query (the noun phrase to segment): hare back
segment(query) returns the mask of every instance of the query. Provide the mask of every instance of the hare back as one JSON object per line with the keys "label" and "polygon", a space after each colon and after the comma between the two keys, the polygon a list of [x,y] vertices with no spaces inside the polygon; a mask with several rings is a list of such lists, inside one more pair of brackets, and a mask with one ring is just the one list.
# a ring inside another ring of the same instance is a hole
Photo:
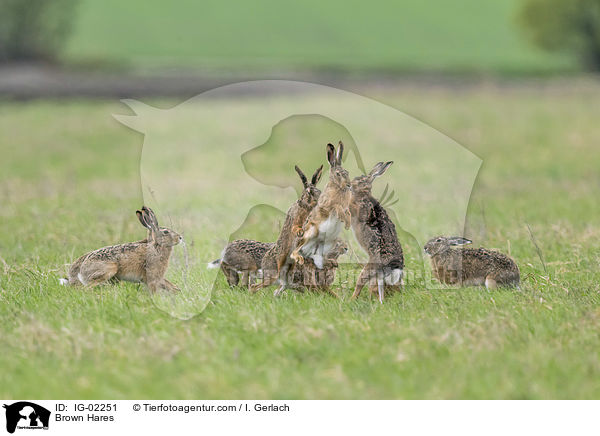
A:
{"label": "hare back", "polygon": [[133,254],[143,255],[145,258],[147,251],[147,240],[138,241],[130,243],[120,244],[104,247],[93,251],[81,257],[85,257],[85,261],[92,261],[90,260],[100,261],[104,260],[109,261],[120,261],[128,258]]}
{"label": "hare back", "polygon": [[[83,284],[86,280],[82,277],[89,275],[89,272],[100,268],[106,264],[114,264],[118,267],[114,278],[121,280],[136,282],[144,282],[146,278],[146,272],[149,261],[146,240],[137,242],[115,245],[101,248],[82,256],[83,259],[79,266],[77,277]],[[85,270],[86,274],[80,272]]]}
{"label": "hare back", "polygon": [[482,248],[474,249],[470,248],[466,249],[451,249],[441,254],[432,257],[432,265],[434,269],[434,274],[438,275],[440,280],[450,284],[460,283],[464,285],[483,285],[488,276],[493,278],[500,284],[518,283],[520,275],[519,270],[515,262],[509,257],[499,252]]}
{"label": "hare back", "polygon": [[139,256],[146,257],[147,249],[147,240],[142,240],[136,242],[121,244],[99,248],[99,249],[84,254],[73,263],[70,269],[70,273],[76,274],[83,264],[86,263],[104,261],[120,262],[132,256]]}
{"label": "hare back", "polygon": [[242,239],[244,240],[236,240],[227,245],[227,246],[222,254],[222,262],[239,271],[251,270],[255,270],[259,269],[263,258],[267,251],[274,246],[274,243],[266,243],[258,241]]}
{"label": "hare back", "polygon": [[465,248],[456,250],[461,252],[463,262],[468,266],[472,266],[482,271],[491,272],[495,270],[518,270],[517,266],[513,259],[500,252],[483,248]]}
{"label": "hare back", "polygon": [[395,259],[400,260],[399,268],[402,269],[404,265],[402,248],[397,235],[395,225],[391,220],[385,209],[381,206],[377,200],[370,196],[359,203],[353,205],[352,226],[355,236],[361,246],[373,259],[382,263],[387,263]]}

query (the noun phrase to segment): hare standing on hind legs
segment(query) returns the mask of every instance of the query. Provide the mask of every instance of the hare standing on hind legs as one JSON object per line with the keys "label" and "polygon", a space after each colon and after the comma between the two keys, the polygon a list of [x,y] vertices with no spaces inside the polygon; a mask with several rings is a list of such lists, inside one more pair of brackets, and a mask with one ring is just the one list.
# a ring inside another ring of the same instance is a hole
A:
{"label": "hare standing on hind legs", "polygon": [[519,287],[520,279],[520,272],[514,260],[502,253],[482,248],[475,249],[471,248],[451,248],[453,246],[465,245],[473,242],[468,239],[460,237],[447,237],[439,236],[428,241],[424,248],[425,253],[430,256],[433,275],[443,284],[467,286],[484,286],[488,289],[494,289],[498,287]]}
{"label": "hare standing on hind legs", "polygon": [[393,162],[378,162],[368,175],[358,176],[352,180],[352,200],[350,204],[353,231],[362,248],[368,253],[369,257],[368,263],[364,266],[358,278],[352,298],[357,298],[365,284],[369,283],[369,288],[372,294],[377,289],[380,303],[383,303],[385,286],[396,287],[401,283],[404,266],[403,252],[394,224],[383,207],[371,194],[372,184],[375,178],[381,176],[390,167]]}
{"label": "hare standing on hind legs", "polygon": [[69,270],[68,279],[61,279],[61,284],[92,286],[98,285],[113,279],[120,280],[145,283],[153,293],[158,290],[179,291],[176,286],[164,278],[169,263],[172,247],[182,242],[182,237],[172,230],[159,226],[153,211],[145,206],[140,210],[136,211],[140,223],[148,229],[148,238],[141,241],[104,247],[83,255],[73,263]]}
{"label": "hare standing on hind legs", "polygon": [[284,223],[279,236],[275,244],[264,256],[261,263],[261,268],[263,275],[262,283],[250,287],[252,293],[272,284],[278,280],[281,286],[274,294],[277,295],[293,281],[294,272],[289,270],[293,267],[293,263],[290,258],[290,254],[298,237],[297,233],[304,223],[307,217],[316,204],[321,192],[316,186],[320,179],[322,174],[323,166],[321,165],[315,172],[309,181],[300,168],[296,164],[295,169],[301,180],[304,188],[298,200],[288,209]]}
{"label": "hare standing on hind legs", "polygon": [[342,228],[343,223],[348,230],[351,225],[351,214],[349,208],[351,198],[350,181],[348,173],[342,166],[343,144],[340,140],[337,152],[332,144],[327,144],[327,157],[330,167],[329,180],[318,200],[317,204],[308,216],[302,228],[298,233],[300,239],[290,257],[301,266],[304,262],[304,257],[311,257],[317,269],[323,269],[324,260],[335,245]]}

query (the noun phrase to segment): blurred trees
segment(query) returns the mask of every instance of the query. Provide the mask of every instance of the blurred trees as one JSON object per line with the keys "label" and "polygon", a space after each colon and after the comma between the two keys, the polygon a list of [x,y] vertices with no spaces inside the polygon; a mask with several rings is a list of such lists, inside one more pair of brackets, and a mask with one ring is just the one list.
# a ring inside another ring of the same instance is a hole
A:
{"label": "blurred trees", "polygon": [[552,51],[568,51],[577,55],[585,68],[596,71],[600,71],[600,0],[524,0],[518,16],[519,21],[528,37],[541,48]]}
{"label": "blurred trees", "polygon": [[76,7],[78,0],[0,0],[0,61],[27,60],[52,60],[57,56],[71,30]]}

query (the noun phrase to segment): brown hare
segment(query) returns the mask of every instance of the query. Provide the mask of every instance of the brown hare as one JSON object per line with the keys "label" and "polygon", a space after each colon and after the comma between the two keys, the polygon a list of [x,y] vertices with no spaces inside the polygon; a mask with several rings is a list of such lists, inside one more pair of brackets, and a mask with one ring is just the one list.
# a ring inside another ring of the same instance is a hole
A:
{"label": "brown hare", "polygon": [[334,247],[342,228],[342,223],[348,230],[351,225],[351,214],[349,208],[351,197],[351,186],[348,173],[342,166],[342,161],[344,146],[340,140],[337,152],[332,144],[327,144],[327,157],[330,167],[329,180],[318,200],[317,204],[310,213],[298,234],[300,238],[290,258],[300,265],[304,264],[304,258],[309,256],[313,259],[315,266],[319,269],[323,268],[324,262],[328,252]]}
{"label": "brown hare", "polygon": [[402,280],[404,265],[403,251],[394,224],[381,204],[371,194],[372,184],[375,178],[383,175],[393,162],[377,163],[369,174],[356,177],[352,181],[352,199],[350,205],[353,231],[359,243],[369,256],[368,262],[363,268],[358,278],[352,298],[357,298],[364,286],[368,283],[371,293],[378,292],[379,302],[383,302],[385,287],[397,289]]}
{"label": "brown hare", "polygon": [[[328,287],[334,282],[336,271],[338,266],[337,259],[348,251],[348,245],[342,240],[338,239],[333,248],[326,256],[322,270],[317,268],[311,258],[307,258],[302,266],[296,265],[287,272],[286,283],[287,287],[298,291],[302,291],[306,289],[315,290],[321,290],[329,292],[336,297],[339,296]],[[265,256],[262,261],[262,267],[263,271],[276,271],[276,250],[270,250]],[[272,274],[271,284],[278,278],[277,274]],[[269,276],[264,274],[263,279]],[[255,288],[259,290],[262,286]]]}
{"label": "brown hare", "polygon": [[242,286],[248,287],[254,283],[255,279],[260,273],[262,260],[266,252],[274,246],[274,243],[268,243],[245,239],[231,241],[223,251],[220,258],[208,264],[209,269],[220,267],[223,272],[230,287],[238,286],[239,280],[238,274],[242,273]]}
{"label": "brown hare", "polygon": [[305,263],[302,266],[296,265],[294,269],[293,284],[303,286],[310,290],[314,290],[327,291],[335,297],[339,297],[330,287],[335,280],[336,273],[338,266],[338,258],[343,255],[348,251],[348,246],[343,240],[339,239],[334,243],[333,248],[327,253],[323,264],[323,268],[318,269],[311,258],[305,259]]}
{"label": "brown hare", "polygon": [[434,277],[444,284],[467,286],[484,286],[488,289],[494,289],[498,287],[519,287],[520,279],[519,269],[514,260],[502,253],[482,248],[451,248],[455,246],[470,244],[471,240],[460,237],[447,237],[439,236],[428,241],[424,248],[425,253],[431,257],[431,264]]}
{"label": "brown hare", "polygon": [[152,292],[159,290],[175,291],[179,290],[175,285],[164,278],[168,265],[173,246],[177,245],[182,241],[182,237],[172,230],[159,226],[153,211],[145,206],[141,210],[135,211],[141,224],[148,229],[148,238],[140,241],[101,248],[83,255],[74,262],[69,270],[67,279],[61,279],[61,284],[92,286],[98,285],[114,279],[135,282],[145,283]]}
{"label": "brown hare", "polygon": [[304,188],[299,199],[288,209],[285,220],[278,238],[274,245],[264,256],[261,267],[263,278],[261,283],[251,287],[251,291],[255,292],[262,288],[270,285],[279,280],[280,284],[280,288],[274,292],[276,296],[287,286],[289,269],[293,264],[290,258],[290,254],[297,240],[297,234],[300,230],[310,212],[315,206],[322,192],[316,186],[320,179],[322,174],[323,166],[319,167],[309,181],[299,167],[295,165],[295,169],[301,180]]}

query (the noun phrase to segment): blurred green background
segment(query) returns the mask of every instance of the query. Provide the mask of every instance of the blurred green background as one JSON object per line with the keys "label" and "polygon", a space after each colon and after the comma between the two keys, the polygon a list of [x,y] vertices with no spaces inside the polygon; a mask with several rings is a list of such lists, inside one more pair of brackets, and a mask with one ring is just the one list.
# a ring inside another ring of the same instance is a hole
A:
{"label": "blurred green background", "polygon": [[[474,72],[524,74],[575,71],[593,66],[586,53],[600,50],[600,3],[596,0],[501,0],[490,2],[467,0],[424,2],[416,0],[390,1],[322,1],[286,2],[267,0],[234,4],[215,1],[176,0],[167,4],[157,0],[124,2],[116,0],[0,0],[0,57],[18,59],[57,59],[70,65],[143,69],[185,68],[205,71],[240,70],[247,72],[304,70],[362,72],[415,72],[428,71],[444,73]],[[597,47],[587,42],[597,39]]]}
{"label": "blurred green background", "polygon": [[574,61],[567,56],[545,53],[527,44],[519,35],[515,17],[519,2],[515,0],[484,2],[476,0],[462,0],[427,2],[417,0],[391,1],[324,1],[283,2],[276,0],[230,3],[211,0],[206,1],[178,0],[170,3],[166,9],[164,1],[83,0],[72,36],[68,42],[65,55],[68,60],[76,62],[102,60],[139,67],[182,66],[208,68],[298,68],[396,71],[405,70],[526,72],[574,69]]}

